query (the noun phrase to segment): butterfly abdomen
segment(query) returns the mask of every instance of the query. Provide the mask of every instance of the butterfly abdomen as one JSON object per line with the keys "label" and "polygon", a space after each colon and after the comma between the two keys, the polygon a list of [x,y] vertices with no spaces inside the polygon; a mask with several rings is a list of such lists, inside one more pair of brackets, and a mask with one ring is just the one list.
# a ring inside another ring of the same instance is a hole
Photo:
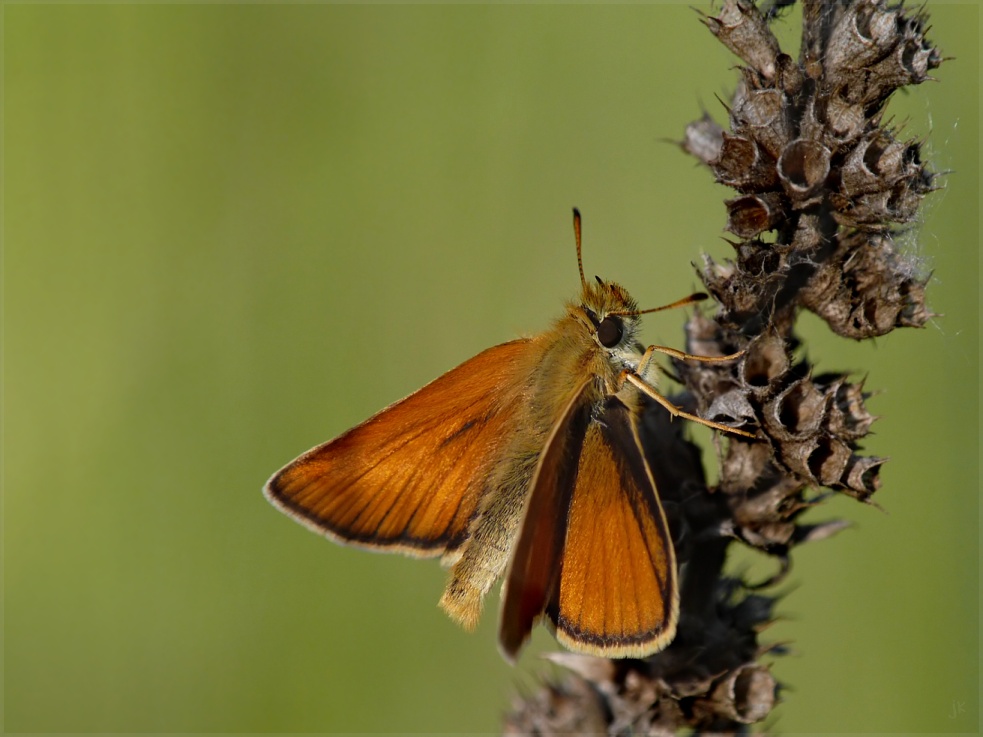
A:
{"label": "butterfly abdomen", "polygon": [[[468,537],[453,568],[450,580],[439,604],[454,619],[468,629],[475,627],[481,612],[483,598],[504,572],[512,553],[535,472],[547,440],[570,396],[583,381],[584,367],[589,360],[592,346],[580,341],[578,346],[567,343],[568,330],[561,340],[541,341],[530,349],[529,378],[520,393],[522,405],[514,411],[514,430],[485,481],[477,513],[469,526]],[[541,371],[562,377],[563,381],[551,384],[535,381]],[[569,339],[577,341],[578,335]]]}

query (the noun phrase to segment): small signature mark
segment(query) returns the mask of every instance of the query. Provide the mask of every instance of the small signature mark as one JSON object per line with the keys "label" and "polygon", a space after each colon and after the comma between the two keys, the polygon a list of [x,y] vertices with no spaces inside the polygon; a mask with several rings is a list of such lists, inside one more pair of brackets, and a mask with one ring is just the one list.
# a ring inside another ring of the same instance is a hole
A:
{"label": "small signature mark", "polygon": [[965,702],[953,699],[948,717],[951,721],[966,713],[966,709]]}

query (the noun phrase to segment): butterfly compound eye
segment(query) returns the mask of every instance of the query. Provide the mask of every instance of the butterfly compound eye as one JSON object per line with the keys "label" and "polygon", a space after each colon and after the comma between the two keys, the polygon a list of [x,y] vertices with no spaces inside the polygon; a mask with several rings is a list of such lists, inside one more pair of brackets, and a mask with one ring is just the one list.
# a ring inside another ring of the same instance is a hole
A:
{"label": "butterfly compound eye", "polygon": [[597,338],[601,345],[606,348],[612,348],[620,342],[623,336],[623,330],[622,321],[617,316],[607,316],[599,324],[597,330]]}

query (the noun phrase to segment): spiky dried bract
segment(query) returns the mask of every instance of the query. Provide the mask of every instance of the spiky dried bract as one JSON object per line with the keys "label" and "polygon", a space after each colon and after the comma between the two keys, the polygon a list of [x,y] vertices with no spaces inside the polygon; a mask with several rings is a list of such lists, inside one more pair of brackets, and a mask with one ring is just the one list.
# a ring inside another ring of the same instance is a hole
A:
{"label": "spiky dried bract", "polygon": [[[729,107],[729,131],[706,115],[688,126],[681,147],[710,169],[717,181],[737,191],[727,202],[727,230],[735,236],[733,257],[720,261],[705,255],[697,273],[719,305],[715,315],[694,314],[686,325],[687,352],[707,357],[744,352],[738,361],[719,363],[673,360],[686,391],[673,401],[716,422],[759,430],[757,442],[732,436],[720,453],[720,481],[714,489],[707,486],[699,451],[659,407],[647,415],[643,440],[668,517],[682,573],[679,633],[667,649],[645,660],[612,661],[560,653],[550,659],[571,672],[546,691],[517,705],[508,722],[510,731],[546,734],[597,732],[661,735],[684,729],[718,733],[743,733],[770,714],[781,689],[760,657],[783,652],[781,646],[759,644],[759,634],[770,622],[777,597],[761,591],[786,574],[795,545],[829,537],[847,526],[839,520],[802,524],[801,515],[837,492],[868,502],[880,485],[879,470],[885,459],[861,454],[861,444],[876,418],[867,410],[864,382],[844,373],[816,373],[793,332],[800,311],[813,311],[838,335],[859,340],[883,335],[898,327],[921,327],[933,316],[924,303],[927,278],[898,246],[900,230],[917,221],[920,202],[936,188],[935,175],[922,163],[921,142],[902,139],[881,120],[885,105],[896,89],[925,81],[943,58],[925,37],[927,13],[882,0],[802,0],[803,26],[799,59],[784,54],[767,24],[778,12],[762,12],[749,0],[725,0],[717,15],[700,17],[704,25],[745,63]],[[752,583],[722,574],[728,548],[735,540],[774,556],[779,565],[770,581]]]}
{"label": "spiky dried bract", "polygon": [[775,73],[775,63],[780,50],[779,44],[757,7],[749,0],[738,0],[734,2],[727,2],[716,17],[703,16],[703,22],[718,39],[734,53],[746,62],[764,78],[772,78]]}

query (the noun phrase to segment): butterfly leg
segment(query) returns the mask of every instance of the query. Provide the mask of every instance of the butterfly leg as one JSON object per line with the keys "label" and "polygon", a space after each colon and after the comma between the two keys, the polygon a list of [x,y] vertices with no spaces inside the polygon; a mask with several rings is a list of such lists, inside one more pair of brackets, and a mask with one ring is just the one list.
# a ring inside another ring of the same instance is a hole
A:
{"label": "butterfly leg", "polygon": [[637,372],[643,377],[645,374],[645,370],[655,352],[663,353],[682,360],[694,360],[704,362],[724,362],[736,359],[744,355],[745,351],[741,351],[724,356],[703,356],[691,354],[669,347],[656,345],[653,345],[648,347],[640,360]]}
{"label": "butterfly leg", "polygon": [[[674,417],[681,417],[714,429],[755,439],[755,434],[719,423],[708,420],[687,412],[678,407],[648,384],[642,377],[635,373],[626,370],[622,375],[622,380],[631,383],[643,393],[663,406]],[[647,357],[652,349],[650,348],[646,353]]]}

